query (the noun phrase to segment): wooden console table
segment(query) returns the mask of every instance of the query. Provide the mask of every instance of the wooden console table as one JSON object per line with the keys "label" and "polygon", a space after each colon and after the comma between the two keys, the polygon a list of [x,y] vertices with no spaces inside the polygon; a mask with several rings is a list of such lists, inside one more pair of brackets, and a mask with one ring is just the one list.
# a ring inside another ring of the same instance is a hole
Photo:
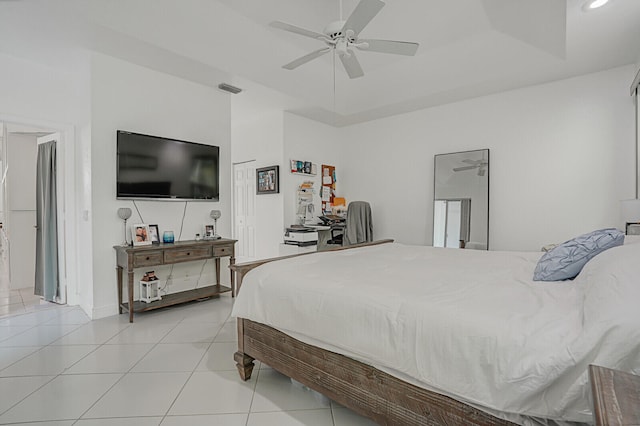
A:
{"label": "wooden console table", "polygon": [[[134,312],[140,312],[152,310],[216,295],[230,291],[235,297],[235,274],[231,270],[231,288],[220,285],[220,257],[230,257],[230,266],[235,263],[235,244],[237,240],[227,239],[217,239],[219,240],[183,241],[168,244],[157,244],[145,246],[115,246],[117,267],[117,283],[119,310],[121,315],[124,311],[129,312],[129,322],[133,322]],[[165,265],[205,259],[215,258],[216,274],[216,284],[166,295],[161,300],[148,303],[134,301],[134,269],[138,268]],[[128,302],[123,302],[123,269],[127,269],[128,281]]]}

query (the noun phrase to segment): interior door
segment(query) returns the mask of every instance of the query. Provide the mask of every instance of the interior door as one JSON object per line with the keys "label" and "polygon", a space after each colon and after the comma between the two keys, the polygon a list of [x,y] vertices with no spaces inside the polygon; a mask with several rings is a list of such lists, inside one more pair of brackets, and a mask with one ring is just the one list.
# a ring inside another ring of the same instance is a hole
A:
{"label": "interior door", "polygon": [[7,234],[9,242],[9,255],[10,289],[33,288],[35,275],[36,219],[36,159],[37,145],[36,136],[28,134],[7,133],[7,166],[8,166],[6,187],[7,209]]}
{"label": "interior door", "polygon": [[233,216],[234,214],[233,227],[234,239],[238,240],[236,247],[236,262],[240,262],[255,259],[256,235],[255,231],[256,227],[256,221],[255,202],[256,192],[255,161],[233,164],[234,188],[234,195],[233,199],[234,203]]}

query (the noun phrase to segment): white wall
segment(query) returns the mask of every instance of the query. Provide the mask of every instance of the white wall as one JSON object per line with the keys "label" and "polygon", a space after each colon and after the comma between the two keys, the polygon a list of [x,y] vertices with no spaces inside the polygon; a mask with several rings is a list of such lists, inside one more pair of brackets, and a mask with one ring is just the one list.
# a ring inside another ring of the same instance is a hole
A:
{"label": "white wall", "polygon": [[[220,202],[188,202],[181,240],[193,240],[196,233],[203,233],[204,225],[210,223],[209,212],[213,209],[220,209],[223,217],[218,221],[219,233],[224,236],[230,236],[231,187],[230,120],[230,101],[228,95],[218,90],[95,53],[92,57],[91,86],[92,95],[91,154],[93,238],[93,317],[97,318],[117,313],[117,300],[115,273],[115,254],[112,247],[123,240],[123,226],[115,211],[120,207],[131,207],[134,213],[128,224],[141,223],[132,201],[116,200],[116,130],[126,130],[220,146]],[[146,224],[158,224],[161,235],[166,230],[173,230],[178,240],[185,203],[164,201],[137,201],[137,205]],[[173,266],[173,283],[168,288],[169,293],[195,287],[203,263],[190,262]],[[213,261],[208,261],[199,285],[207,284],[213,278]],[[221,280],[224,285],[230,282],[227,264],[223,259]],[[161,279],[168,278],[170,267],[156,267],[156,273]]]}
{"label": "white wall", "polygon": [[64,131],[70,139],[63,141],[64,147],[60,146],[64,161],[66,236],[66,249],[70,265],[66,271],[68,286],[68,303],[81,305],[86,311],[90,311],[91,278],[90,269],[85,266],[91,264],[90,233],[87,229],[90,223],[90,217],[82,215],[84,210],[89,211],[90,192],[78,192],[77,189],[88,185],[88,165],[82,162],[77,154],[80,146],[88,143],[88,133],[81,130],[88,128],[91,117],[88,64],[78,63],[68,64],[68,69],[52,68],[26,60],[0,53],[0,120],[23,124],[40,125]]}
{"label": "white wall", "polygon": [[[321,215],[320,187],[321,183],[320,168],[322,163],[337,166],[338,190],[340,194],[340,153],[343,148],[339,136],[341,130],[283,111],[278,96],[263,88],[258,95],[254,94],[247,98],[243,98],[244,94],[232,99],[232,162],[237,163],[252,160],[256,160],[256,167],[280,165],[280,194],[256,195],[256,209],[258,213],[256,224],[256,258],[263,258],[279,256],[279,246],[283,241],[284,228],[296,223],[296,190],[303,181],[314,180],[317,193],[314,198],[316,216]],[[303,176],[290,173],[290,159],[311,161],[317,164],[318,176]]]}
{"label": "white wall", "polygon": [[[238,163],[255,160],[257,168],[275,165],[280,165],[280,180],[282,186],[283,162],[283,114],[281,110],[267,107],[258,109],[250,108],[244,104],[244,98],[232,99],[232,163]],[[283,193],[281,185],[279,194],[256,195],[256,237],[255,258],[266,258],[278,256],[278,245],[282,242],[283,232]]]}
{"label": "white wall", "polygon": [[[303,181],[313,181],[316,194],[314,195],[315,215],[321,216],[321,164],[336,166],[336,191],[339,197],[343,194],[343,165],[348,164],[343,161],[344,144],[349,142],[342,141],[341,130],[291,113],[284,113],[284,165],[281,169],[281,190],[284,194],[284,223],[286,227],[296,223],[297,189]],[[291,159],[311,162],[317,164],[317,176],[311,176],[294,174],[290,173],[290,163]]]}
{"label": "white wall", "polygon": [[350,166],[341,172],[344,193],[348,199],[370,200],[373,210],[375,238],[393,238],[402,243],[430,245],[432,240],[433,156],[437,154],[487,148],[491,149],[490,180],[490,248],[494,250],[539,250],[542,245],[565,240],[581,233],[608,226],[620,226],[619,200],[633,197],[634,187],[634,108],[628,89],[635,72],[633,65],[607,71],[432,108],[349,127],[343,131],[344,161]]}

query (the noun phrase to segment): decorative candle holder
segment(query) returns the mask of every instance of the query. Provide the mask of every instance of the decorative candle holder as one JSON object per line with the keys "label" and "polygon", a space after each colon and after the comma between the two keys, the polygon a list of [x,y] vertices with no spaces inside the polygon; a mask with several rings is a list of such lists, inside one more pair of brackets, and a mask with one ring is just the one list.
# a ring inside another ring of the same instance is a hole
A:
{"label": "decorative candle holder", "polygon": [[174,243],[174,232],[172,231],[165,231],[163,234],[163,243]]}

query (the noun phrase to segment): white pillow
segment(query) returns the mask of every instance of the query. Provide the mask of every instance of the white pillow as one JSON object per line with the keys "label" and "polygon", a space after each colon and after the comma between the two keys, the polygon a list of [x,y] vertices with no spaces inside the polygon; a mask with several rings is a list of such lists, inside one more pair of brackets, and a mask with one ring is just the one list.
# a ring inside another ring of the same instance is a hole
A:
{"label": "white pillow", "polygon": [[640,325],[640,312],[637,307],[640,300],[640,244],[628,244],[612,248],[591,259],[584,267],[573,283],[584,287],[584,309],[585,321],[589,322],[593,321],[616,322],[625,317],[632,318]]}
{"label": "white pillow", "polygon": [[624,244],[635,244],[640,243],[640,235],[626,235],[624,240]]}

